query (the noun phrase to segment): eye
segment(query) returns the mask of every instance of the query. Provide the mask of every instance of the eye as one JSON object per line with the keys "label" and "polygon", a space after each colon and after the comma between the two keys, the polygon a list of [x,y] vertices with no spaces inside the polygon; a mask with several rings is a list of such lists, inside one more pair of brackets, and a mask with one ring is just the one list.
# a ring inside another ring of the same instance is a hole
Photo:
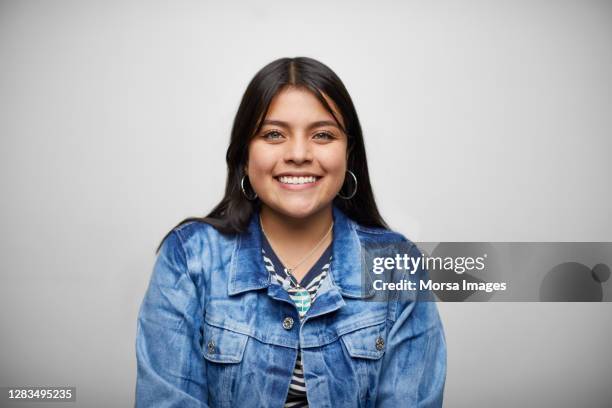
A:
{"label": "eye", "polygon": [[263,135],[264,138],[270,140],[279,140],[282,136],[278,131],[274,130],[268,132]]}
{"label": "eye", "polygon": [[327,132],[320,132],[316,134],[313,136],[317,139],[326,140],[331,140],[335,138],[331,133]]}

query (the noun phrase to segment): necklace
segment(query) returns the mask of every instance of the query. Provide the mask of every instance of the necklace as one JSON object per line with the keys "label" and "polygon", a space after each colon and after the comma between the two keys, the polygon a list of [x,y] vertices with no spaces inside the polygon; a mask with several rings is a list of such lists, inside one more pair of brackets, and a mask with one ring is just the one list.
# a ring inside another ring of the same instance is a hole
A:
{"label": "necklace", "polygon": [[[313,248],[296,264],[291,268],[286,267],[287,263],[282,259],[281,259],[280,255],[276,254],[279,259],[283,265],[284,270],[287,274],[294,281],[294,285],[298,288],[302,288],[293,274],[293,271],[309,258],[312,254],[322,243],[325,240],[332,230],[334,223],[333,221],[325,234]],[[264,235],[271,245],[273,245],[271,240],[266,233],[262,223],[261,214],[259,216],[261,229]],[[283,287],[288,290],[288,281],[284,281]],[[304,291],[309,295],[308,291],[303,288],[300,292]]]}

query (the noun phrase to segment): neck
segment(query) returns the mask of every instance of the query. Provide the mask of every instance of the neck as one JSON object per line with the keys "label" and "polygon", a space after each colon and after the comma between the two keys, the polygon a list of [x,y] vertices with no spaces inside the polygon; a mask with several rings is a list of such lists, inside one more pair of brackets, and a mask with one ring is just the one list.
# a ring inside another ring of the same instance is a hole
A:
{"label": "neck", "polygon": [[[267,237],[277,248],[283,252],[291,259],[296,259],[303,255],[319,242],[329,229],[333,221],[332,204],[304,218],[296,218],[280,213],[265,205],[261,206],[261,220]],[[332,237],[331,232],[322,244],[323,248],[331,243]]]}

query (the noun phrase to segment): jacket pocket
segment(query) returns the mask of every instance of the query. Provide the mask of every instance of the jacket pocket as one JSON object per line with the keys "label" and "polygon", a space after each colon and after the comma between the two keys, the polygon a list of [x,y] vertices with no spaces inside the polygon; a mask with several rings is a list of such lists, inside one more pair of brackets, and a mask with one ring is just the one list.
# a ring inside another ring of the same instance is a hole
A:
{"label": "jacket pocket", "polygon": [[376,394],[376,385],[374,379],[379,377],[382,361],[381,357],[384,355],[386,346],[386,321],[352,330],[341,335],[340,338],[350,358],[348,365],[349,369],[357,382],[359,402],[355,405],[361,407],[368,407],[373,406]]}
{"label": "jacket pocket", "polygon": [[204,322],[203,331],[203,353],[206,360],[216,363],[240,363],[242,360],[247,341],[249,336],[241,333],[236,332]]}
{"label": "jacket pocket", "polygon": [[206,372],[209,403],[211,407],[231,407],[236,393],[237,381],[239,374],[239,367],[243,359],[249,336],[245,334],[239,333],[225,328],[212,325],[205,321],[203,324],[202,343],[202,349],[203,357],[206,361]]}
{"label": "jacket pocket", "polygon": [[384,322],[369,326],[356,329],[340,336],[348,352],[352,357],[357,358],[376,360],[380,359],[384,354],[386,346],[386,320]]}

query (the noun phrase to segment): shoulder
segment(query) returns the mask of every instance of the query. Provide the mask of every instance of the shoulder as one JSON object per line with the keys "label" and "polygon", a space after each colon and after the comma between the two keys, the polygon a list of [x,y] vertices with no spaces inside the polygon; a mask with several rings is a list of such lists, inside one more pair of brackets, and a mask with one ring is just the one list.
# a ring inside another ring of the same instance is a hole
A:
{"label": "shoulder", "polygon": [[230,261],[236,243],[235,234],[224,234],[211,225],[201,221],[188,221],[172,228],[163,241],[160,250],[160,257],[165,258],[169,257],[176,262],[177,267],[187,272],[193,282],[199,287],[203,287],[210,278],[210,272],[226,264]]}
{"label": "shoulder", "polygon": [[173,228],[171,232],[173,233],[184,243],[201,240],[206,240],[211,242],[229,240],[235,239],[235,234],[224,234],[208,223],[203,221],[194,220],[192,221],[188,221]]}
{"label": "shoulder", "polygon": [[361,241],[367,242],[391,244],[396,244],[405,247],[412,247],[416,245],[413,242],[401,233],[396,231],[380,227],[371,227],[365,226],[353,221],[354,227]]}
{"label": "shoulder", "polygon": [[175,227],[169,232],[164,240],[164,246],[168,241],[168,245],[180,247],[187,257],[196,253],[218,250],[220,248],[224,248],[234,242],[236,234],[226,234],[222,233],[213,226],[203,221],[188,221]]}
{"label": "shoulder", "polygon": [[396,254],[407,254],[412,257],[419,257],[424,254],[415,243],[400,232],[380,227],[370,227],[362,225],[352,220],[353,224],[363,248],[369,253],[386,254],[395,257]]}
{"label": "shoulder", "polygon": [[213,237],[220,234],[213,226],[209,224],[202,221],[197,221],[193,220],[191,221],[185,222],[173,228],[172,231],[174,233],[183,241],[189,240],[198,237]]}

